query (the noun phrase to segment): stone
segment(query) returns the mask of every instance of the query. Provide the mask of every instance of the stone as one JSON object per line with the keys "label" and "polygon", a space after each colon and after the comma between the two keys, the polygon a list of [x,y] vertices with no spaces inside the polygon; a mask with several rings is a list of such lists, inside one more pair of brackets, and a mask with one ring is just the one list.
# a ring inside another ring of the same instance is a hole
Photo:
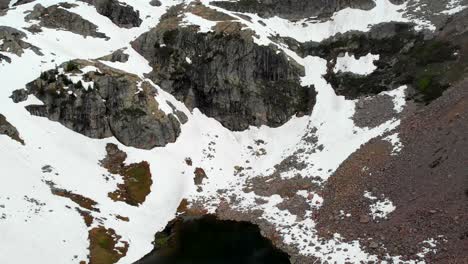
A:
{"label": "stone", "polygon": [[[278,127],[288,121],[291,117],[302,113],[309,114],[314,106],[316,93],[313,87],[303,87],[300,83],[300,78],[304,73],[304,69],[283,53],[278,53],[273,47],[259,46],[254,42],[250,32],[244,31],[235,22],[231,22],[230,32],[220,31],[201,33],[194,27],[177,27],[177,11],[170,11],[168,17],[164,18],[157,27],[142,35],[132,42],[132,47],[150,62],[153,70],[148,76],[163,89],[175,96],[178,100],[183,101],[189,109],[197,108],[206,115],[214,118],[227,128],[234,131],[244,130],[251,126],[267,125],[273,127]],[[190,58],[191,63],[188,63],[186,58]],[[170,17],[171,12],[175,13]]]}
{"label": "stone", "polygon": [[12,95],[9,97],[12,98],[13,102],[16,103],[22,102],[27,100],[28,96],[28,91],[24,89],[20,89],[13,91]]}
{"label": "stone", "polygon": [[167,114],[160,109],[155,97],[155,88],[151,85],[138,85],[142,80],[137,76],[108,67],[102,64],[81,60],[77,60],[63,64],[61,68],[77,68],[72,71],[80,74],[80,68],[86,66],[93,66],[98,67],[99,71],[93,71],[83,74],[83,81],[92,82],[94,87],[84,88],[81,82],[72,83],[68,77],[55,69],[44,72],[39,78],[25,85],[28,93],[33,94],[45,105],[29,105],[25,107],[31,114],[46,117],[51,120],[59,122],[66,127],[91,138],[105,138],[113,136],[125,145],[145,149],[164,146],[168,143],[175,141],[180,133],[180,123],[172,113]]}
{"label": "stone", "polygon": [[370,222],[370,217],[367,215],[361,215],[359,219],[360,224],[361,223],[364,223],[365,224]]}
{"label": "stone", "polygon": [[296,20],[313,17],[330,17],[335,12],[348,7],[365,10],[369,10],[375,7],[375,2],[371,0],[316,0],[312,1],[294,0],[287,1],[279,0],[241,0],[236,2],[230,1],[213,1],[211,4],[230,10],[239,12],[256,13],[260,16],[266,18],[276,16],[292,20]]}
{"label": "stone", "polygon": [[5,26],[0,26],[0,40],[0,51],[10,52],[20,57],[24,52],[25,49],[30,49],[38,55],[44,55],[40,51],[40,49],[36,47],[25,41],[26,37],[25,33],[17,29],[11,27]]}
{"label": "stone", "polygon": [[55,29],[62,29],[73,33],[82,35],[86,37],[89,36],[99,38],[108,38],[105,34],[97,31],[97,26],[91,22],[83,18],[79,15],[71,12],[67,10],[59,5],[53,5],[46,8],[40,4],[36,4],[33,9],[25,18],[26,21],[39,20],[39,24],[44,27]]}
{"label": "stone", "polygon": [[134,9],[131,5],[125,4],[117,0],[79,0],[94,6],[99,14],[109,18],[112,22],[120,27],[127,28],[137,27],[141,25],[142,21],[140,18],[139,11]]}

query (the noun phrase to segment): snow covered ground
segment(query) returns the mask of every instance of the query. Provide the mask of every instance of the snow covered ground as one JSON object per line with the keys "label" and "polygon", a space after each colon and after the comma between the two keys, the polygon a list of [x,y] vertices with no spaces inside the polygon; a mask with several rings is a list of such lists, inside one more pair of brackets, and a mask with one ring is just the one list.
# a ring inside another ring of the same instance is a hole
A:
{"label": "snow covered ground", "polygon": [[[34,34],[24,31],[28,36],[26,41],[40,48],[45,56],[38,56],[29,49],[20,57],[5,52],[13,62],[0,64],[0,110],[17,129],[25,142],[25,146],[0,135],[0,163],[2,183],[0,187],[0,236],[4,242],[0,248],[0,263],[75,263],[88,258],[88,228],[70,200],[54,196],[45,181],[53,181],[57,186],[90,198],[97,202],[100,212],[91,212],[97,220],[94,224],[112,228],[130,244],[127,254],[119,263],[132,263],[150,251],[154,233],[162,229],[175,215],[177,206],[183,198],[196,199],[202,197],[210,199],[211,203],[205,206],[213,211],[219,202],[218,189],[230,189],[244,200],[237,206],[242,209],[254,206],[255,194],[242,192],[242,187],[247,177],[259,177],[271,173],[274,166],[300,148],[311,148],[322,145],[324,150],[300,157],[308,166],[300,171],[292,170],[280,176],[287,178],[299,173],[304,176],[319,176],[324,183],[350,154],[372,138],[393,130],[399,125],[399,120],[391,120],[373,129],[356,127],[352,120],[356,102],[337,95],[321,76],[326,73],[326,60],[316,57],[301,58],[282,45],[276,45],[305,67],[306,74],[302,80],[303,85],[314,85],[318,93],[317,100],[312,116],[294,117],[280,128],[253,127],[243,132],[231,132],[215,120],[205,116],[196,109],[191,112],[171,95],[160,89],[156,99],[163,108],[168,100],[190,118],[176,142],[163,148],[144,150],[126,147],[113,138],[99,140],[87,138],[45,118],[30,115],[24,106],[38,101],[31,95],[28,101],[16,104],[9,98],[13,90],[24,88],[26,83],[35,79],[43,72],[71,59],[95,59],[123,47],[130,56],[129,62],[102,62],[110,66],[136,74],[142,78],[151,70],[147,61],[132,49],[129,42],[156,25],[166,8],[181,1],[163,1],[160,7],[150,6],[149,1],[127,0],[128,4],[139,10],[143,23],[139,28],[121,29],[108,19],[98,14],[93,7],[78,1],[72,1],[79,6],[69,9],[94,23],[111,39],[86,38],[69,32],[44,28],[42,33]],[[351,30],[367,30],[370,25],[387,21],[406,21],[398,10],[405,6],[394,6],[387,0],[376,0],[377,7],[369,11],[346,9],[337,13],[327,22],[291,22],[276,17],[262,20],[267,26],[261,26],[258,16],[250,14],[252,21],[241,21],[258,34],[257,43],[264,45],[272,43],[268,36],[277,34],[294,38],[299,41],[320,41],[336,33]],[[338,234],[320,251],[308,245],[319,240],[314,230],[315,222],[310,219],[298,221],[295,216],[276,207],[283,199],[273,195],[262,208],[266,212],[262,217],[278,225],[278,230],[286,243],[295,244],[302,254],[324,257],[342,263],[348,258],[357,261],[375,260],[376,256],[367,254],[357,243],[342,243]],[[128,154],[127,164],[146,160],[150,164],[154,183],[145,203],[138,207],[111,200],[107,195],[119,182],[118,177],[107,180],[102,176],[110,174],[98,164],[104,157],[106,143],[115,143]],[[373,70],[372,62],[379,57],[371,54],[358,60],[346,56],[337,63],[336,70],[367,74]],[[0,18],[0,24],[20,29],[32,25],[24,20],[25,12],[32,9],[34,2],[14,8]],[[209,178],[204,182],[203,192],[197,192],[193,180],[193,167],[203,167]],[[200,25],[202,31],[209,31],[213,23],[193,15],[186,15],[183,23]],[[248,147],[263,139],[266,155],[252,156]],[[312,128],[316,128],[317,145],[309,147],[301,140]],[[255,165],[244,178],[234,177],[235,166],[249,167],[246,160]],[[403,93],[394,93],[395,107],[400,110],[404,105]],[[320,206],[321,199],[317,194],[312,202],[314,211]],[[48,6],[64,1],[56,0],[42,0],[41,5]],[[191,168],[184,162],[189,157],[195,164]],[[47,165],[52,167],[52,172],[44,172],[41,168]],[[118,220],[117,215],[129,217],[129,222]],[[350,250],[336,252],[337,245]],[[239,18],[235,13],[222,10],[230,15]],[[210,0],[201,0],[208,6]]]}

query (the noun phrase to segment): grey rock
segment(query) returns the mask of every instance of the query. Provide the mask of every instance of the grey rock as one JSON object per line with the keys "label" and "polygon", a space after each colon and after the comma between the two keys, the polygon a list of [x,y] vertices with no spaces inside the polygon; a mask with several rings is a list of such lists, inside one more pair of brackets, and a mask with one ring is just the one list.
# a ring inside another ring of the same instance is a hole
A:
{"label": "grey rock", "polygon": [[154,70],[148,75],[153,81],[185,103],[189,109],[198,108],[205,114],[216,119],[229,129],[237,131],[246,129],[251,125],[256,126],[265,125],[276,127],[285,123],[294,115],[299,114],[310,113],[315,103],[315,92],[313,88],[300,86],[300,77],[303,73],[303,69],[282,53],[277,53],[274,48],[255,44],[249,31],[240,31],[241,26],[234,22],[227,22],[231,30],[229,32],[217,30],[207,33],[199,33],[195,27],[178,27],[174,25],[167,26],[163,21],[161,25],[142,35],[132,43],[133,48],[149,61]]}
{"label": "grey rock", "polygon": [[356,126],[361,127],[368,127],[373,128],[385,122],[390,120],[397,114],[394,108],[393,98],[391,96],[385,94],[381,94],[371,97],[359,98],[355,108],[355,112],[352,118]]}
{"label": "grey rock", "polygon": [[20,138],[19,133],[15,127],[7,121],[5,116],[1,114],[0,115],[0,133],[1,135],[5,135],[9,137],[14,140],[15,140],[24,145],[24,141]]}
{"label": "grey rock", "polygon": [[369,10],[375,7],[375,2],[372,0],[316,0],[312,1],[296,0],[291,0],[287,1],[281,0],[241,0],[236,2],[228,1],[217,1],[211,2],[211,4],[230,10],[240,12],[256,13],[263,17],[279,16],[280,17],[294,20],[298,19],[314,17],[329,17],[335,12],[348,7],[365,10]]}
{"label": "grey rock", "polygon": [[26,100],[27,100],[28,96],[28,91],[24,89],[20,89],[13,91],[12,96],[9,97],[12,98],[13,102],[16,103],[22,102]]}
{"label": "grey rock", "polygon": [[0,40],[3,40],[0,46],[0,51],[9,52],[19,56],[23,54],[25,49],[30,49],[34,51],[38,55],[44,55],[40,51],[40,49],[23,40],[26,38],[26,34],[23,32],[14,28],[6,26],[0,26]]}
{"label": "grey rock", "polygon": [[99,60],[102,60],[114,62],[121,62],[123,63],[128,61],[129,57],[129,55],[124,52],[124,49],[119,49],[106,56],[99,58]]}
{"label": "grey rock", "polygon": [[11,58],[2,54],[0,54],[0,62],[5,61],[8,63],[11,63]]}
{"label": "grey rock", "polygon": [[71,4],[54,5],[46,8],[40,4],[36,4],[31,12],[25,17],[26,21],[35,20],[40,20],[40,26],[55,29],[62,29],[73,33],[82,35],[86,37],[89,36],[99,38],[108,38],[105,34],[97,31],[97,26],[91,22],[83,18],[79,15],[71,12],[65,9],[68,5],[68,8]]}
{"label": "grey rock", "polygon": [[370,222],[370,217],[367,215],[361,215],[359,219],[360,224],[361,223],[364,223],[365,224]]}
{"label": "grey rock", "polygon": [[94,87],[86,89],[80,82],[75,84],[70,81],[67,76],[54,69],[43,73],[41,77],[26,85],[28,92],[34,94],[45,105],[30,105],[26,107],[29,112],[34,115],[47,117],[51,120],[56,121],[77,132],[92,138],[104,138],[114,136],[123,144],[137,148],[148,149],[159,146],[164,146],[170,142],[174,142],[180,133],[180,123],[173,114],[166,114],[159,109],[155,96],[155,89],[151,84],[143,82],[139,88],[137,83],[141,82],[140,77],[110,68],[99,63],[78,60],[72,62],[75,66],[62,65],[66,69],[71,70],[71,73],[80,73],[79,68],[88,65],[93,65],[99,68],[101,72],[89,72],[83,75],[83,81],[94,83]]}
{"label": "grey rock", "polygon": [[139,11],[134,9],[133,7],[125,3],[123,3],[117,0],[80,0],[90,4],[96,7],[97,12],[102,15],[107,17],[115,24],[121,27],[128,28],[137,27],[141,25],[142,21],[139,15]]}

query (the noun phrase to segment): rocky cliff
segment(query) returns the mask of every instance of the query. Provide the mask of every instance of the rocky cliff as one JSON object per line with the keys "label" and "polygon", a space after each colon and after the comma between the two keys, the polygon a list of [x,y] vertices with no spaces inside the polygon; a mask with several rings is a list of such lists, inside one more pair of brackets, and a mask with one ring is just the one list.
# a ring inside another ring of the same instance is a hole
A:
{"label": "rocky cliff", "polygon": [[[313,87],[303,87],[300,83],[300,78],[304,73],[302,68],[283,53],[271,46],[259,46],[253,40],[251,32],[242,30],[242,25],[238,22],[220,22],[214,31],[206,33],[198,32],[197,27],[178,27],[171,22],[163,21],[157,27],[139,37],[132,43],[132,47],[147,59],[154,69],[148,76],[156,83],[182,101],[191,109],[198,108],[205,114],[218,120],[226,127],[232,130],[245,130],[250,125],[256,126],[265,125],[276,127],[283,124],[295,115],[302,115],[310,113],[315,102],[315,92]],[[172,16],[168,16],[165,20],[170,20]]]}
{"label": "rocky cliff", "polygon": [[[171,113],[167,114],[159,109],[158,104],[154,98],[157,94],[156,89],[149,83],[143,81],[136,76],[98,64],[85,61],[72,61],[65,64],[60,68],[43,72],[39,78],[26,85],[27,92],[35,96],[45,104],[41,105],[31,105],[25,106],[31,114],[46,117],[54,121],[58,121],[65,126],[77,132],[92,138],[104,138],[114,136],[125,145],[139,148],[148,149],[158,146],[164,146],[168,143],[175,141],[180,133],[180,123],[175,115]],[[80,70],[94,65],[98,66],[85,73]],[[18,96],[14,96],[14,101],[19,101]]]}
{"label": "rocky cliff", "polygon": [[329,17],[335,12],[348,7],[366,10],[372,9],[375,5],[375,2],[371,0],[326,0],[312,1],[292,0],[288,1],[276,0],[241,0],[239,1],[214,1],[213,5],[221,7],[230,10],[239,12],[256,13],[262,17],[268,17],[277,16],[293,20],[314,17]]}

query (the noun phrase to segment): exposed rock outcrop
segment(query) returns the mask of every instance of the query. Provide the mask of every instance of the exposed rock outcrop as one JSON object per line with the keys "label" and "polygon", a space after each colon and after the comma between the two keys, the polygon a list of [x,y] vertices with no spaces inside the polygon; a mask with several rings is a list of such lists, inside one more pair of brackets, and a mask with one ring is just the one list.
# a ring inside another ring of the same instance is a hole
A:
{"label": "exposed rock outcrop", "polygon": [[17,6],[33,2],[36,0],[17,0],[19,1],[15,1],[17,2],[13,4],[13,6]]}
{"label": "exposed rock outcrop", "polygon": [[271,47],[261,46],[254,43],[250,31],[241,30],[242,26],[237,22],[222,22],[224,26],[216,27],[214,32],[202,33],[198,32],[196,26],[178,27],[178,20],[177,13],[173,14],[169,11],[167,16],[163,19],[157,27],[139,37],[132,44],[133,48],[148,60],[153,69],[149,76],[153,81],[182,101],[191,109],[198,108],[205,114],[218,120],[226,127],[232,130],[242,130],[247,129],[249,125],[259,126],[264,125],[275,127],[282,125],[294,115],[310,113],[315,102],[315,92],[313,88],[300,86],[300,77],[304,70],[284,54]]}
{"label": "exposed rock outcrop", "polygon": [[129,58],[129,55],[125,53],[125,49],[119,49],[110,54],[99,58],[99,60],[102,60],[114,62],[127,62]]}
{"label": "exposed rock outcrop", "polygon": [[121,175],[124,182],[117,185],[117,189],[113,192],[108,192],[108,197],[115,201],[122,201],[133,206],[138,206],[145,202],[146,198],[151,193],[151,186],[153,182],[149,162],[143,161],[138,163],[126,164],[124,163],[127,157],[127,154],[119,149],[117,145],[110,143],[106,145],[107,156],[101,161],[101,165],[111,173]]}
{"label": "exposed rock outcrop", "polygon": [[1,114],[0,115],[0,134],[5,135],[18,142],[24,145],[24,141],[20,138],[18,130],[10,123],[7,121],[5,116]]}
{"label": "exposed rock outcrop", "polygon": [[365,10],[369,10],[376,6],[374,0],[317,0],[312,1],[294,0],[287,1],[281,0],[241,0],[239,1],[214,1],[211,4],[230,10],[239,12],[256,13],[262,17],[268,17],[277,16],[289,19],[298,19],[314,17],[329,17],[335,12],[348,7],[361,9]]}
{"label": "exposed rock outcrop", "polygon": [[[378,139],[368,142],[348,158],[328,181],[322,193],[325,202],[319,212],[317,226],[321,232],[331,235],[339,233],[348,241],[359,241],[370,249],[371,253],[382,254],[383,247],[373,248],[371,242],[381,245],[392,255],[396,254],[420,260],[417,255],[418,247],[429,238],[433,238],[440,243],[437,250],[424,257],[425,263],[463,263],[467,260],[467,233],[468,212],[467,208],[468,190],[468,179],[465,166],[459,166],[468,160],[468,143],[466,131],[468,130],[468,80],[464,79],[454,87],[449,89],[440,97],[402,120],[401,126],[397,131],[403,146],[398,155],[391,155],[392,147],[388,142]],[[383,221],[361,217],[369,214],[369,201],[362,196],[365,191],[370,191],[379,198],[384,193],[397,208]],[[351,217],[338,221],[329,221],[341,210],[350,213]]]}
{"label": "exposed rock outcrop", "polygon": [[117,0],[80,0],[95,6],[98,13],[109,18],[113,23],[121,27],[128,28],[137,27],[141,25],[142,21],[139,15],[139,11],[134,9],[133,7],[125,3],[123,3]]}
{"label": "exposed rock outcrop", "polygon": [[10,0],[0,0],[0,10],[5,9],[7,9],[9,6]]}
{"label": "exposed rock outcrop", "polygon": [[[150,84],[133,75],[93,62],[78,60],[63,64],[63,68],[46,71],[37,79],[26,86],[28,92],[34,94],[45,105],[30,105],[26,107],[33,115],[44,116],[51,120],[56,121],[77,132],[93,138],[103,138],[114,136],[125,145],[146,149],[150,149],[157,146],[164,146],[170,142],[174,142],[180,133],[180,124],[176,116],[171,113],[167,114],[160,110],[155,99],[156,89]],[[86,66],[98,68],[87,72],[80,71]],[[81,77],[81,81],[75,81]],[[75,79],[74,83],[70,78]]]}
{"label": "exposed rock outcrop", "polygon": [[23,40],[27,37],[25,33],[17,29],[6,26],[0,26],[0,51],[8,52],[20,56],[23,54],[25,49],[30,49],[38,55],[43,55],[37,47]]}
{"label": "exposed rock outcrop", "polygon": [[[458,21],[466,21],[457,17],[467,17],[468,12],[464,12],[458,15],[433,37],[429,38],[422,33],[413,30],[413,25],[402,23],[386,23],[374,26],[369,32],[350,32],[337,35],[320,43],[305,43],[299,52],[305,55],[313,55],[323,57],[329,61],[329,69],[325,77],[335,90],[339,94],[352,99],[365,95],[377,94],[382,91],[394,89],[402,85],[408,85],[414,90],[408,95],[418,101],[429,102],[441,95],[450,84],[459,80],[468,65],[465,58],[468,54],[464,42],[468,36],[459,30],[463,27],[452,25]],[[378,69],[368,75],[361,75],[345,72],[334,73],[333,68],[339,55],[349,52],[357,58],[371,53],[380,55],[379,60],[374,63]]]}
{"label": "exposed rock outcrop", "polygon": [[99,38],[108,38],[105,34],[97,31],[97,26],[91,22],[83,18],[79,15],[65,9],[72,7],[72,4],[65,3],[61,5],[53,5],[46,8],[40,4],[36,4],[31,12],[24,18],[28,21],[31,20],[39,20],[41,26],[48,28],[57,29],[61,29],[85,36],[85,37],[89,36]]}

